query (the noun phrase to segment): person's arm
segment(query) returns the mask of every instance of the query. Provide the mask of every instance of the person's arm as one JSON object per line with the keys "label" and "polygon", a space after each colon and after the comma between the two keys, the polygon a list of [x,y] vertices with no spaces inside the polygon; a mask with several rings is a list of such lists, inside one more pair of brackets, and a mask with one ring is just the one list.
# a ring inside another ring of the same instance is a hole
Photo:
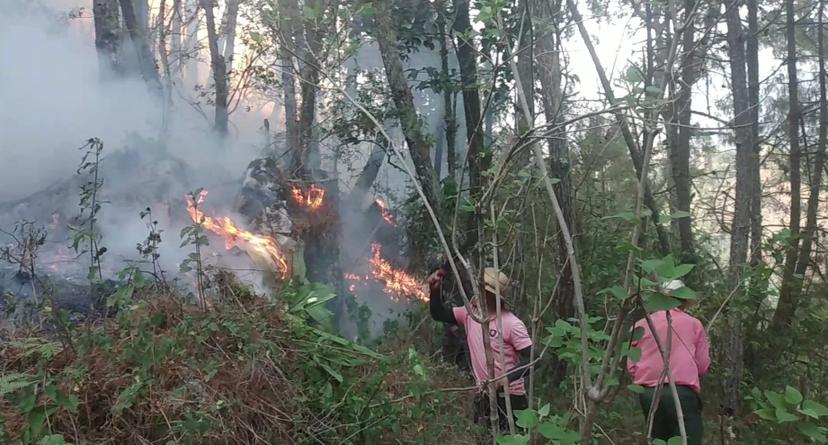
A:
{"label": "person's arm", "polygon": [[695,357],[694,357],[698,370],[698,374],[700,377],[705,375],[708,371],[710,367],[709,342],[704,328],[700,322],[698,322],[697,329],[697,335],[695,347]]}
{"label": "person's arm", "polygon": [[529,366],[531,359],[531,345],[529,346],[517,351],[519,356],[519,360],[517,365],[512,370],[507,373],[507,379],[509,383],[511,383],[522,378],[529,373],[531,366]]}
{"label": "person's arm", "polygon": [[506,339],[518,353],[518,362],[516,366],[507,372],[507,381],[511,383],[522,378],[528,374],[530,367],[532,342],[525,324],[520,320],[516,318],[514,323],[508,331]]}
{"label": "person's arm", "polygon": [[431,318],[437,321],[453,324],[458,324],[452,310],[448,308],[443,304],[442,297],[441,284],[444,272],[439,268],[428,277],[428,282],[430,290],[429,307]]}

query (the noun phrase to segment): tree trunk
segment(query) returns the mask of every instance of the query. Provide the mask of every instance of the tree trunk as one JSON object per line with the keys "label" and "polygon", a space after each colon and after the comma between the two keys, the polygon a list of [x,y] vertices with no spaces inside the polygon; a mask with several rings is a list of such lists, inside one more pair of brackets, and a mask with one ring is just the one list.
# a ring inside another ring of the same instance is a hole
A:
{"label": "tree trunk", "polygon": [[[752,182],[751,175],[753,171],[751,165],[754,144],[752,134],[746,71],[745,39],[738,6],[727,7],[726,15],[728,50],[730,62],[736,145],[736,179],[734,213],[731,230],[729,269],[729,282],[731,290],[742,285],[743,268],[747,260],[748,242],[748,235],[750,227],[750,202],[749,198]],[[742,317],[738,310],[728,310],[727,315],[727,329],[722,350],[723,364],[723,406],[730,416],[738,415],[741,407],[740,387],[743,369],[743,354]],[[745,295],[741,289],[735,295]]]}
{"label": "tree trunk", "polygon": [[234,56],[237,21],[240,0],[227,0],[226,8],[222,26],[222,45],[220,45],[227,69],[232,72],[233,66],[233,56]]}
{"label": "tree trunk", "polygon": [[134,44],[138,60],[140,72],[149,89],[152,93],[160,96],[162,91],[161,83],[156,69],[155,62],[151,52],[150,45],[146,31],[146,27],[142,27],[138,20],[131,0],[120,0],[121,9],[125,25],[129,33],[130,38]]}
{"label": "tree trunk", "polygon": [[[809,267],[813,241],[818,225],[818,209],[823,170],[825,163],[826,144],[828,137],[828,104],[826,100],[826,79],[824,53],[824,33],[822,25],[824,17],[824,1],[819,1],[818,37],[819,93],[819,108],[820,112],[818,144],[811,177],[805,228],[801,235],[801,244],[793,273],[787,286],[783,278],[783,285],[778,306],[773,318],[772,327],[776,329],[776,333],[783,334],[784,329],[793,323],[796,309],[799,307],[804,277]],[[794,147],[792,142],[791,147],[791,179],[793,182]],[[791,224],[793,233],[793,204],[796,197],[792,194]],[[789,63],[795,62],[795,54],[789,54]],[[795,30],[788,29],[788,37],[795,36]],[[792,20],[787,25],[793,29]],[[791,98],[792,114],[794,104]],[[788,265],[786,261],[786,275],[788,271]],[[797,86],[789,86],[789,90]],[[791,46],[789,41],[789,52]]]}
{"label": "tree trunk", "polygon": [[171,71],[177,75],[180,74],[182,53],[182,33],[183,25],[181,0],[173,0],[171,14],[170,53],[172,57],[171,66]]}
{"label": "tree trunk", "polygon": [[205,12],[205,16],[208,36],[208,43],[215,90],[215,106],[214,129],[220,136],[226,136],[228,131],[228,98],[229,92],[228,88],[227,69],[223,55],[220,53],[218,45],[218,35],[215,21],[213,0],[201,0],[201,5]]}
{"label": "tree trunk", "polygon": [[760,161],[761,145],[759,141],[760,94],[759,73],[759,61],[758,57],[759,47],[758,35],[759,31],[758,20],[758,0],[747,0],[748,16],[747,61],[748,84],[752,121],[752,131],[754,146],[754,151],[752,160],[753,176],[753,183],[751,191],[751,230],[750,265],[755,266],[761,262],[762,250],[762,192],[760,170]]}
{"label": "tree trunk", "polygon": [[[441,72],[441,84],[443,99],[446,152],[445,152],[448,171],[448,176],[455,179],[456,169],[456,139],[457,127],[455,107],[456,97],[450,74],[448,63],[448,52],[446,40],[450,38],[446,31],[445,16],[447,5],[445,1],[442,1],[437,12],[437,22],[440,44]],[[439,178],[442,165],[442,152],[439,155],[435,155],[435,164],[438,178]]]}
{"label": "tree trunk", "polygon": [[[457,55],[460,71],[465,123],[467,138],[467,148],[466,157],[468,161],[469,193],[473,199],[480,196],[482,192],[482,172],[488,169],[488,162],[483,156],[484,151],[481,106],[478,83],[477,62],[476,49],[468,38],[463,38],[473,32],[469,15],[469,0],[454,0],[455,17],[454,24],[454,29],[457,34]],[[466,229],[462,232],[465,236],[464,249],[471,249],[479,243],[478,231],[476,230],[478,215],[470,214],[466,223]],[[480,266],[482,254],[478,248],[472,256],[474,265]]]}
{"label": "tree trunk", "polygon": [[431,148],[431,143],[423,129],[422,121],[417,113],[412,93],[409,87],[403,70],[398,47],[398,37],[392,23],[392,19],[389,5],[384,1],[374,3],[377,8],[375,17],[376,23],[376,38],[381,55],[393,101],[400,120],[401,126],[417,176],[421,186],[423,193],[431,206],[436,209],[440,208],[438,181],[430,158]]}
{"label": "tree trunk", "polygon": [[[531,8],[530,0],[519,0],[518,8],[521,14],[517,24],[518,40],[517,64],[518,70],[517,74],[521,83],[524,87],[530,115],[535,116],[534,90],[534,83],[533,68],[534,58]],[[518,105],[515,112],[516,118],[517,135],[522,135],[530,130],[530,123],[525,121],[524,115]],[[524,150],[515,161],[518,168],[525,166],[529,163],[531,150]]]}
{"label": "tree trunk", "polygon": [[117,0],[95,0],[93,3],[93,9],[95,32],[95,44],[97,51],[100,71],[102,79],[108,79],[123,74],[123,70],[118,59],[118,46],[121,32],[120,23],[119,5]]}
{"label": "tree trunk", "polygon": [[[676,210],[689,213],[691,209],[692,193],[690,167],[691,148],[690,144],[692,132],[691,123],[692,97],[693,85],[699,80],[702,63],[702,55],[706,48],[706,42],[697,42],[692,19],[696,2],[692,0],[685,0],[683,22],[691,24],[682,34],[682,47],[684,51],[684,56],[681,62],[680,79],[676,100],[671,105],[671,125],[667,127],[672,174],[675,191],[674,205]],[[691,216],[677,219],[681,256],[687,261],[694,261],[694,249]]]}
{"label": "tree trunk", "polygon": [[801,112],[798,94],[799,87],[797,70],[795,5],[793,0],[787,0],[785,4],[786,8],[787,65],[789,102],[788,123],[788,131],[789,139],[790,219],[789,225],[790,235],[789,244],[786,254],[785,263],[778,305],[771,323],[771,334],[779,334],[792,322],[798,301],[798,289],[801,285],[801,279],[796,276],[797,262],[799,254],[801,215],[801,160],[799,127]]}
{"label": "tree trunk", "polygon": [[[536,0],[535,9],[547,25],[554,24],[552,29],[538,35],[536,42],[538,63],[536,69],[540,84],[544,115],[547,123],[556,123],[562,121],[563,111],[562,71],[560,58],[561,42],[557,19],[562,14],[560,1],[548,2],[541,0]],[[575,233],[572,202],[573,198],[569,151],[566,136],[566,128],[556,126],[555,130],[547,140],[550,156],[550,174],[561,181],[555,185],[555,191],[566,222],[571,231]],[[560,232],[558,238],[558,260],[560,265],[566,264],[557,287],[556,302],[556,318],[566,320],[575,315],[573,278],[571,269],[568,264],[568,257],[566,240]],[[552,385],[560,384],[566,376],[567,369],[566,362],[555,357],[552,366]]]}
{"label": "tree trunk", "polygon": [[300,49],[301,57],[300,63],[302,67],[300,71],[301,85],[301,106],[299,120],[299,154],[298,165],[303,169],[307,167],[313,169],[319,166],[319,153],[312,153],[313,130],[316,112],[316,98],[319,80],[319,61],[318,57],[322,47],[322,37],[320,29],[324,7],[319,0],[308,0],[304,7],[314,13],[305,13],[303,45]]}
{"label": "tree trunk", "polygon": [[200,11],[201,9],[199,5],[201,0],[187,0],[189,6],[188,10],[192,10],[192,17],[188,20],[187,29],[187,33],[185,41],[185,49],[187,56],[183,58],[183,62],[181,66],[182,71],[186,66],[185,77],[190,87],[196,86],[199,81],[199,67],[197,61],[198,54],[201,48],[198,37],[198,33],[201,23]]}
{"label": "tree trunk", "polygon": [[295,22],[293,18],[296,7],[295,0],[279,0],[279,28],[274,37],[279,42],[278,49],[281,62],[281,77],[283,93],[283,101],[287,148],[286,149],[291,155],[291,169],[297,168],[299,144],[298,109],[296,96],[294,55],[296,51],[296,45],[294,39],[295,33]]}

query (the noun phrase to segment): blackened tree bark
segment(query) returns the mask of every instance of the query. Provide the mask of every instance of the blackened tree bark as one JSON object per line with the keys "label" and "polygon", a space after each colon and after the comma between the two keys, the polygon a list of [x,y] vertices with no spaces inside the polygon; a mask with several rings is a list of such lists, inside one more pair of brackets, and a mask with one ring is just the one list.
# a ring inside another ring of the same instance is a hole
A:
{"label": "blackened tree bark", "polygon": [[398,36],[392,22],[393,19],[388,2],[383,0],[375,2],[376,38],[384,65],[388,84],[392,94],[392,99],[399,117],[404,137],[408,146],[410,155],[424,195],[434,209],[439,209],[440,195],[437,178],[430,158],[431,148],[431,143],[423,128],[423,124],[417,113],[412,94],[403,71],[398,44]]}
{"label": "blackened tree bark", "polygon": [[220,136],[226,136],[228,131],[228,122],[229,118],[228,107],[228,99],[229,93],[227,69],[223,55],[220,51],[218,44],[218,34],[215,21],[213,0],[201,0],[201,5],[205,12],[205,16],[208,36],[208,45],[210,56],[215,92],[215,96],[214,103],[215,107],[214,124],[214,129]]}
{"label": "blackened tree bark", "polygon": [[[737,2],[726,2],[727,39],[730,62],[736,145],[736,177],[734,213],[731,230],[729,266],[729,285],[734,289],[741,286],[744,267],[747,261],[748,237],[750,226],[750,192],[753,182],[751,176],[753,172],[751,165],[754,144],[751,127],[751,117],[746,70],[745,37]],[[739,310],[729,310],[726,315],[727,327],[722,347],[723,367],[723,406],[730,416],[738,415],[741,408],[740,388],[743,369],[743,322]],[[738,289],[736,296],[744,295],[743,289]]]}
{"label": "blackened tree bark", "polygon": [[[544,116],[547,123],[558,123],[562,121],[563,111],[562,70],[560,55],[561,47],[560,32],[557,21],[561,14],[562,3],[558,1],[549,2],[541,0],[536,0],[535,7],[538,15],[549,28],[539,29],[536,37],[537,59],[536,72],[540,82]],[[566,129],[561,123],[547,140],[550,157],[550,174],[561,181],[555,185],[555,192],[568,227],[575,234],[573,211],[573,196],[570,168],[570,156],[566,136]],[[566,240],[560,232],[558,238],[558,260],[561,265],[566,264],[560,279],[556,299],[556,318],[565,320],[575,316],[574,296],[574,284],[571,269],[568,264]],[[553,370],[552,379],[553,384],[559,384],[566,376],[567,369],[566,362],[555,358],[552,366]]]}
{"label": "blackened tree bark", "polygon": [[[771,324],[771,334],[781,334],[785,329],[793,324],[795,312],[800,303],[803,282],[803,278],[810,264],[810,258],[814,235],[816,231],[819,201],[826,146],[826,110],[825,62],[823,53],[824,39],[822,26],[824,3],[820,1],[818,36],[819,87],[820,91],[819,106],[820,111],[819,138],[810,185],[805,228],[799,237],[799,214],[795,220],[794,210],[800,211],[799,184],[794,188],[794,179],[799,180],[799,144],[791,141],[791,231],[792,239],[786,262],[779,302]],[[793,0],[788,0],[785,7],[790,16],[787,20],[789,95],[791,94],[789,120],[796,119],[795,123],[789,123],[790,138],[794,137],[794,130],[798,138],[799,120],[801,116],[798,100],[798,87],[796,73],[796,44],[794,40],[796,35]],[[795,258],[789,257],[800,239],[801,243]],[[790,267],[789,262],[795,263]]]}
{"label": "blackened tree bark", "polygon": [[792,320],[798,298],[798,292],[794,290],[800,286],[800,279],[795,274],[797,268],[796,263],[799,256],[799,239],[801,220],[801,160],[799,126],[801,112],[798,94],[799,87],[797,69],[795,4],[793,0],[787,0],[785,4],[786,16],[787,63],[789,110],[787,118],[789,146],[790,216],[789,228],[790,234],[789,244],[786,253],[785,263],[778,305],[771,323],[771,333],[780,333]]}
{"label": "blackened tree bark", "polygon": [[95,44],[98,56],[99,68],[103,79],[114,77],[123,73],[117,55],[119,41],[121,32],[119,6],[117,0],[95,0],[93,3],[93,11],[95,31]]}
{"label": "blackened tree bark", "polygon": [[134,45],[136,50],[140,72],[149,89],[152,93],[160,96],[162,92],[161,82],[156,67],[155,61],[152,55],[149,39],[146,31],[146,27],[141,25],[136,16],[134,6],[131,0],[120,0],[121,10],[125,26]]}

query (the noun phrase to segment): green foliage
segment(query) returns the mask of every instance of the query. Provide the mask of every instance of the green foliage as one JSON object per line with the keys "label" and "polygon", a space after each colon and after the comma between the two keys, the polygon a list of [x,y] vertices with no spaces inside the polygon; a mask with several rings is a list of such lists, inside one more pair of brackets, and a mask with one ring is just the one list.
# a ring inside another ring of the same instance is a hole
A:
{"label": "green foliage", "polygon": [[580,443],[580,434],[570,429],[573,419],[568,416],[552,415],[550,405],[546,404],[537,410],[531,409],[515,411],[516,420],[515,425],[521,428],[524,434],[501,436],[497,438],[497,443],[501,445],[529,444],[530,433],[536,433],[545,440],[537,443],[553,445],[575,445]]}
{"label": "green foliage", "polygon": [[79,254],[89,254],[90,260],[88,278],[93,284],[102,280],[101,261],[108,248],[99,245],[102,237],[96,225],[99,213],[104,203],[99,197],[104,181],[100,176],[100,169],[101,156],[104,146],[102,141],[97,138],[91,138],[80,148],[84,153],[76,173],[89,179],[81,186],[79,208],[80,206],[80,220],[78,224],[68,226],[73,236],[71,247]]}
{"label": "green foliage", "polygon": [[749,399],[756,415],[769,422],[773,422],[779,425],[788,424],[794,425],[799,433],[806,437],[810,442],[823,443],[828,443],[828,428],[821,426],[824,419],[828,414],[828,407],[816,401],[804,398],[801,392],[792,386],[786,386],[784,393],[779,393],[768,390],[762,391],[757,388],[753,388]]}

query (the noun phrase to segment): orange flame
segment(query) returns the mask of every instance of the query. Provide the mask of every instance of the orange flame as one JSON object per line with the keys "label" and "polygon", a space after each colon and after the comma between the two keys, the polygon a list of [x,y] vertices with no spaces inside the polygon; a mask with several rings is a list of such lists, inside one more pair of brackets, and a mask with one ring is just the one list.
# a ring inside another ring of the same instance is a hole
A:
{"label": "orange flame", "polygon": [[[193,221],[224,239],[226,250],[238,246],[244,250],[248,247],[261,256],[271,259],[279,270],[283,279],[287,277],[289,269],[286,258],[278,244],[273,238],[261,235],[256,235],[248,231],[238,228],[234,222],[227,217],[215,218],[207,216],[196,207],[191,196],[187,196],[187,210]],[[196,198],[196,204],[202,204],[207,195],[208,191],[202,191]],[[238,244],[243,240],[246,244]]]}
{"label": "orange flame", "polygon": [[380,209],[383,218],[387,223],[391,225],[396,226],[393,216],[389,211],[385,202],[380,199],[374,200]]}
{"label": "orange flame", "polygon": [[[420,281],[401,270],[396,269],[386,260],[381,255],[381,244],[371,244],[372,256],[370,260],[371,274],[375,280],[384,282],[384,292],[390,296],[392,300],[397,302],[402,301],[406,297],[413,297],[424,302],[428,302],[429,298]],[[353,283],[348,287],[352,292],[356,290],[356,283],[369,280],[368,276],[364,277],[354,274],[345,274],[344,277]]]}
{"label": "orange flame", "polygon": [[313,183],[308,190],[307,194],[303,193],[302,189],[295,186],[291,186],[294,200],[299,204],[313,210],[320,208],[323,205],[324,201],[325,190],[316,186]]}

